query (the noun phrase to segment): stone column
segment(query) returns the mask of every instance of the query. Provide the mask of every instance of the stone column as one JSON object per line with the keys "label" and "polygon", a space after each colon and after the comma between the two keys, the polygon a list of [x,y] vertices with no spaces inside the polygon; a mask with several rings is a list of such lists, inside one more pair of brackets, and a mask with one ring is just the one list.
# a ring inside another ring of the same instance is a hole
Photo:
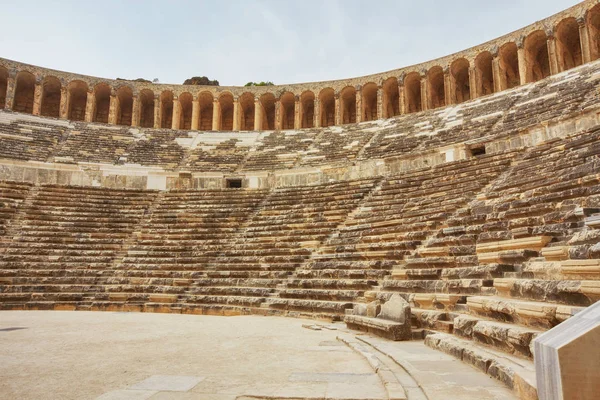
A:
{"label": "stone column", "polygon": [[132,111],[131,126],[134,127],[138,127],[140,124],[140,103],[139,94],[134,94],[133,98],[132,99]]}
{"label": "stone column", "polygon": [[12,110],[14,105],[14,100],[16,85],[16,72],[12,71],[9,71],[9,75],[7,79],[7,87],[5,103],[5,109],[10,110]]}
{"label": "stone column", "polygon": [[500,62],[499,58],[497,55],[493,57],[492,63],[493,79],[494,87],[494,91],[497,92],[504,90],[501,77]]}
{"label": "stone column", "polygon": [[[60,104],[60,108],[59,115],[60,119],[68,119],[69,103],[69,98],[67,89],[65,87],[61,87],[60,94],[61,92]],[[112,99],[111,97],[111,101],[112,103]]]}
{"label": "stone column", "polygon": [[321,127],[321,118],[320,101],[318,97],[315,97],[314,102],[314,112],[313,119],[314,117],[314,122],[313,126],[319,128],[317,127]]}
{"label": "stone column", "polygon": [[402,115],[407,113],[406,108],[406,101],[405,88],[403,84],[402,84],[398,86],[399,96],[399,113]]}
{"label": "stone column", "polygon": [[161,128],[161,105],[160,96],[155,94],[154,99],[154,128],[157,129]]}
{"label": "stone column", "polygon": [[549,60],[550,68],[550,75],[554,75],[560,72],[560,68],[558,60],[556,39],[553,35],[553,32],[549,32],[547,39],[547,43]]}
{"label": "stone column", "polygon": [[301,104],[299,96],[295,96],[294,111],[294,129],[299,130],[297,129],[301,129],[302,108],[302,104]]}
{"label": "stone column", "polygon": [[36,79],[34,92],[33,109],[32,114],[35,115],[40,115],[41,113],[41,109],[42,97],[43,87],[41,83],[41,80],[37,79]]}
{"label": "stone column", "polygon": [[173,102],[172,117],[172,130],[176,130],[180,129],[181,107],[180,101],[179,101],[178,97],[174,96]]}
{"label": "stone column", "polygon": [[217,98],[213,98],[213,107],[212,126],[212,130],[215,131],[219,131],[220,129],[220,104]]}
{"label": "stone column", "polygon": [[519,39],[517,42],[518,50],[518,63],[520,79],[520,84],[523,85],[528,83],[527,74],[527,63],[525,51],[524,46],[523,39]]}
{"label": "stone column", "polygon": [[359,86],[359,88],[356,92],[356,106],[355,104],[356,112],[356,123],[358,123],[362,122],[365,111],[363,107],[362,94],[362,87]]}
{"label": "stone column", "polygon": [[258,98],[255,98],[254,101],[255,110],[254,127],[254,131],[258,131],[262,130],[262,106]]}
{"label": "stone column", "polygon": [[456,88],[455,79],[451,76],[450,72],[449,67],[446,67],[443,72],[444,74],[444,90],[445,104],[446,106],[451,105],[456,103]]}
{"label": "stone column", "polygon": [[585,17],[578,17],[577,21],[579,28],[580,39],[582,54],[582,59],[583,63],[587,63],[591,61],[591,54],[590,47],[589,32],[585,23]]}
{"label": "stone column", "polygon": [[234,97],[233,102],[233,126],[232,130],[235,131],[240,131],[240,124],[241,120],[239,103],[238,98],[239,97]]}
{"label": "stone column", "polygon": [[275,103],[275,120],[274,127],[276,131],[278,131],[282,130],[282,117],[281,102],[282,101],[278,100]]}
{"label": "stone column", "polygon": [[340,95],[339,93],[334,95],[334,102],[335,100],[334,107],[334,125],[338,126],[341,125],[341,112],[340,99]]}
{"label": "stone column", "polygon": [[94,111],[95,105],[95,94],[92,90],[88,90],[87,95],[86,101],[85,118],[84,117],[85,122],[92,122],[93,118]]}
{"label": "stone column", "polygon": [[377,105],[376,103],[377,111],[377,119],[383,119],[383,92],[382,87],[378,87],[377,90]]}
{"label": "stone column", "polygon": [[117,100],[116,94],[114,90],[111,90],[109,108],[108,124],[117,124],[117,104],[118,98]]}
{"label": "stone column", "polygon": [[422,111],[425,111],[429,109],[429,105],[428,86],[428,81],[427,76],[423,76],[421,79],[421,107]]}
{"label": "stone column", "polygon": [[475,99],[481,95],[478,90],[480,78],[478,77],[476,69],[474,67],[470,67],[469,70],[469,77],[470,95],[470,99]]}
{"label": "stone column", "polygon": [[199,99],[198,96],[194,96],[192,102],[192,115],[191,126],[191,130],[197,131],[199,129],[200,109]]}

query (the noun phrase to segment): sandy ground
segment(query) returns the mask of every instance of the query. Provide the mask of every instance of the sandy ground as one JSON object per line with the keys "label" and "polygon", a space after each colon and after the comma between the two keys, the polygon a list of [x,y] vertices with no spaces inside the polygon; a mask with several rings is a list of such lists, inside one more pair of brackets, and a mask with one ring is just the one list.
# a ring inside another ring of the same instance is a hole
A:
{"label": "sandy ground", "polygon": [[[247,396],[273,398],[386,399],[386,391],[371,366],[357,353],[335,338],[339,335],[349,335],[340,323],[336,326],[340,329],[315,331],[301,327],[316,322],[297,319],[255,316],[221,317],[168,314],[49,311],[2,311],[0,315],[0,399],[99,399],[104,400],[149,399],[199,399],[234,400]],[[510,393],[495,381],[490,381],[491,394],[488,399],[511,399]],[[413,351],[434,351],[417,342],[411,344]],[[486,376],[472,370],[478,380]]]}

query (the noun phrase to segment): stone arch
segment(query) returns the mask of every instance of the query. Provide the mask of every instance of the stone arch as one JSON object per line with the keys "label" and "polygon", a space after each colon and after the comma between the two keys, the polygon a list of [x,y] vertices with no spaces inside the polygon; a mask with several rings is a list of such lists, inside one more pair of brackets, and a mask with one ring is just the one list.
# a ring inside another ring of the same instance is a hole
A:
{"label": "stone arch", "polygon": [[109,85],[105,83],[101,83],[96,85],[94,89],[94,108],[92,122],[108,123],[109,113],[110,109],[110,105],[111,89]]}
{"label": "stone arch", "polygon": [[[59,79],[54,76],[46,76],[41,85],[41,94],[40,115],[48,117],[59,118],[60,116],[61,92],[62,85]],[[84,114],[85,112],[85,104],[84,106]]]}
{"label": "stone arch", "polygon": [[294,129],[295,117],[295,97],[293,93],[289,92],[284,92],[280,97],[280,111],[281,129],[286,130],[290,129]]}
{"label": "stone arch", "polygon": [[160,123],[161,121],[160,127],[164,129],[172,129],[173,107],[174,94],[170,91],[163,91],[160,96]]}
{"label": "stone arch", "polygon": [[193,98],[190,92],[185,92],[180,94],[178,98],[180,110],[179,115],[179,129],[184,130],[191,130],[192,120]]}
{"label": "stone arch", "polygon": [[405,76],[404,81],[405,113],[411,113],[418,112],[422,111],[421,79],[421,75],[417,72],[412,72]]}
{"label": "stone arch", "polygon": [[12,108],[14,111],[32,114],[33,110],[35,87],[35,76],[31,73],[26,71],[22,71],[17,74],[16,81],[16,85],[14,99]]}
{"label": "stone arch", "polygon": [[133,92],[131,88],[127,86],[121,86],[116,93],[116,121],[117,125],[132,126],[133,106]]}
{"label": "stone arch", "polygon": [[326,88],[321,90],[319,94],[320,116],[321,127],[326,127],[330,126],[335,125],[335,91],[331,88]]}
{"label": "stone arch", "polygon": [[7,69],[3,67],[0,67],[0,109],[2,109],[6,108],[6,96],[8,84],[8,78],[9,74]]}
{"label": "stone arch", "polygon": [[140,127],[149,128],[154,127],[154,111],[155,105],[154,92],[148,89],[143,89],[139,94],[139,108]]}
{"label": "stone arch", "polygon": [[541,30],[537,30],[528,35],[524,42],[526,71],[526,82],[529,83],[538,81],[547,77],[550,75],[550,69],[548,47],[546,33]]}
{"label": "stone arch", "polygon": [[356,123],[356,89],[352,86],[346,86],[340,93],[340,124],[345,124]]}
{"label": "stone arch", "polygon": [[212,93],[206,91],[199,94],[198,98],[199,104],[199,122],[198,124],[199,130],[207,131],[212,130],[213,109],[213,105],[214,99]]}
{"label": "stone arch", "polygon": [[498,62],[500,83],[499,81],[499,89],[502,90],[510,89],[520,85],[520,76],[518,56],[518,46],[513,42],[509,42],[500,47],[498,55],[499,60]]}
{"label": "stone arch", "polygon": [[259,102],[261,109],[260,116],[261,120],[259,125],[262,130],[275,130],[275,104],[276,100],[275,96],[271,93],[265,93],[259,98]]}
{"label": "stone arch", "polygon": [[427,73],[427,80],[428,86],[427,88],[428,106],[429,109],[433,109],[446,106],[445,97],[445,91],[444,72],[441,66],[433,66]]}
{"label": "stone arch", "polygon": [[384,81],[382,86],[383,94],[383,106],[382,104],[383,112],[383,118],[390,118],[400,114],[399,103],[399,85],[397,77],[390,77]]}
{"label": "stone arch", "polygon": [[364,85],[362,89],[362,100],[361,121],[370,121],[377,120],[378,117],[377,112],[377,108],[378,85],[375,83],[371,82]]}
{"label": "stone arch", "polygon": [[220,115],[218,116],[219,126],[220,131],[233,131],[234,107],[234,99],[232,94],[228,92],[224,92],[219,97],[219,101]]}
{"label": "stone arch", "polygon": [[254,130],[255,122],[255,101],[253,93],[246,92],[241,95],[238,100],[239,104],[239,119],[240,117],[239,129],[243,131],[247,131]]}
{"label": "stone arch", "polygon": [[453,61],[450,67],[450,75],[452,84],[451,86],[453,90],[451,91],[452,98],[455,104],[459,104],[464,102],[470,100],[470,81],[469,74],[470,64],[468,60],[464,58],[460,58],[454,61]]}
{"label": "stone arch", "polygon": [[314,108],[315,100],[315,94],[311,91],[306,91],[301,94],[300,99],[300,128],[314,128],[314,114],[315,112]]}
{"label": "stone arch", "polygon": [[583,59],[579,28],[577,21],[574,17],[563,19],[555,28],[556,50],[556,54],[558,62],[558,71],[560,72],[565,71],[583,64]]}
{"label": "stone arch", "polygon": [[491,94],[495,92],[494,85],[493,62],[493,55],[488,51],[484,51],[477,56],[474,63],[476,91],[477,97]]}
{"label": "stone arch", "polygon": [[586,26],[588,30],[590,53],[591,59],[592,61],[600,58],[600,4],[596,4],[595,6],[591,8],[587,11],[586,20]]}
{"label": "stone arch", "polygon": [[[84,121],[85,119],[88,92],[89,88],[86,82],[79,80],[75,80],[70,82],[67,88],[68,92],[68,104],[67,117],[69,120],[80,121]],[[42,101],[42,110],[44,105]]]}

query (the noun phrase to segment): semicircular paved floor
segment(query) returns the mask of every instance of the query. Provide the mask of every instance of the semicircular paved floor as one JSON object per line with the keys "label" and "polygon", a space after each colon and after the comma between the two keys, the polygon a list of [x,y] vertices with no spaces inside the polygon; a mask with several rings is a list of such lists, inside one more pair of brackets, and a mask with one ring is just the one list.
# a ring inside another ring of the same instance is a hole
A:
{"label": "semicircular paved floor", "polygon": [[[96,312],[23,311],[2,311],[0,315],[0,399],[167,399],[182,400],[195,399],[234,400],[249,396],[253,398],[338,399],[387,399],[387,393],[379,377],[364,358],[337,338],[353,339],[354,333],[346,331],[342,324],[335,325],[336,329],[310,330],[301,326],[316,322],[289,318],[251,316],[235,317],[218,317],[186,315]],[[431,380],[418,383],[431,386],[427,398],[448,398],[449,389],[460,395],[459,399],[511,399],[512,394],[498,382],[446,355],[427,348],[421,342],[392,343],[406,348],[407,354],[423,355],[423,360],[431,360],[431,365],[420,363]],[[443,364],[448,370],[441,371],[434,366]]]}

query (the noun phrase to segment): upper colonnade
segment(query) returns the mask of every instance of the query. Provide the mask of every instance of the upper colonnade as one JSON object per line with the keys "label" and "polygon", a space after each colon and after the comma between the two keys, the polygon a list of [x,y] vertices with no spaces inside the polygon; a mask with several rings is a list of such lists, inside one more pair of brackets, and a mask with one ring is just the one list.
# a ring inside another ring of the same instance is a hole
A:
{"label": "upper colonnade", "polygon": [[428,110],[459,103],[539,80],[600,58],[600,5],[598,0],[587,0],[560,13],[494,40],[458,53],[413,66],[378,74],[344,80],[260,87],[234,87],[155,84],[146,82],[111,80],[51,70],[0,58],[0,108],[37,115],[78,121],[97,122],[138,127],[189,130],[238,131],[284,130],[323,127],[368,121]]}

